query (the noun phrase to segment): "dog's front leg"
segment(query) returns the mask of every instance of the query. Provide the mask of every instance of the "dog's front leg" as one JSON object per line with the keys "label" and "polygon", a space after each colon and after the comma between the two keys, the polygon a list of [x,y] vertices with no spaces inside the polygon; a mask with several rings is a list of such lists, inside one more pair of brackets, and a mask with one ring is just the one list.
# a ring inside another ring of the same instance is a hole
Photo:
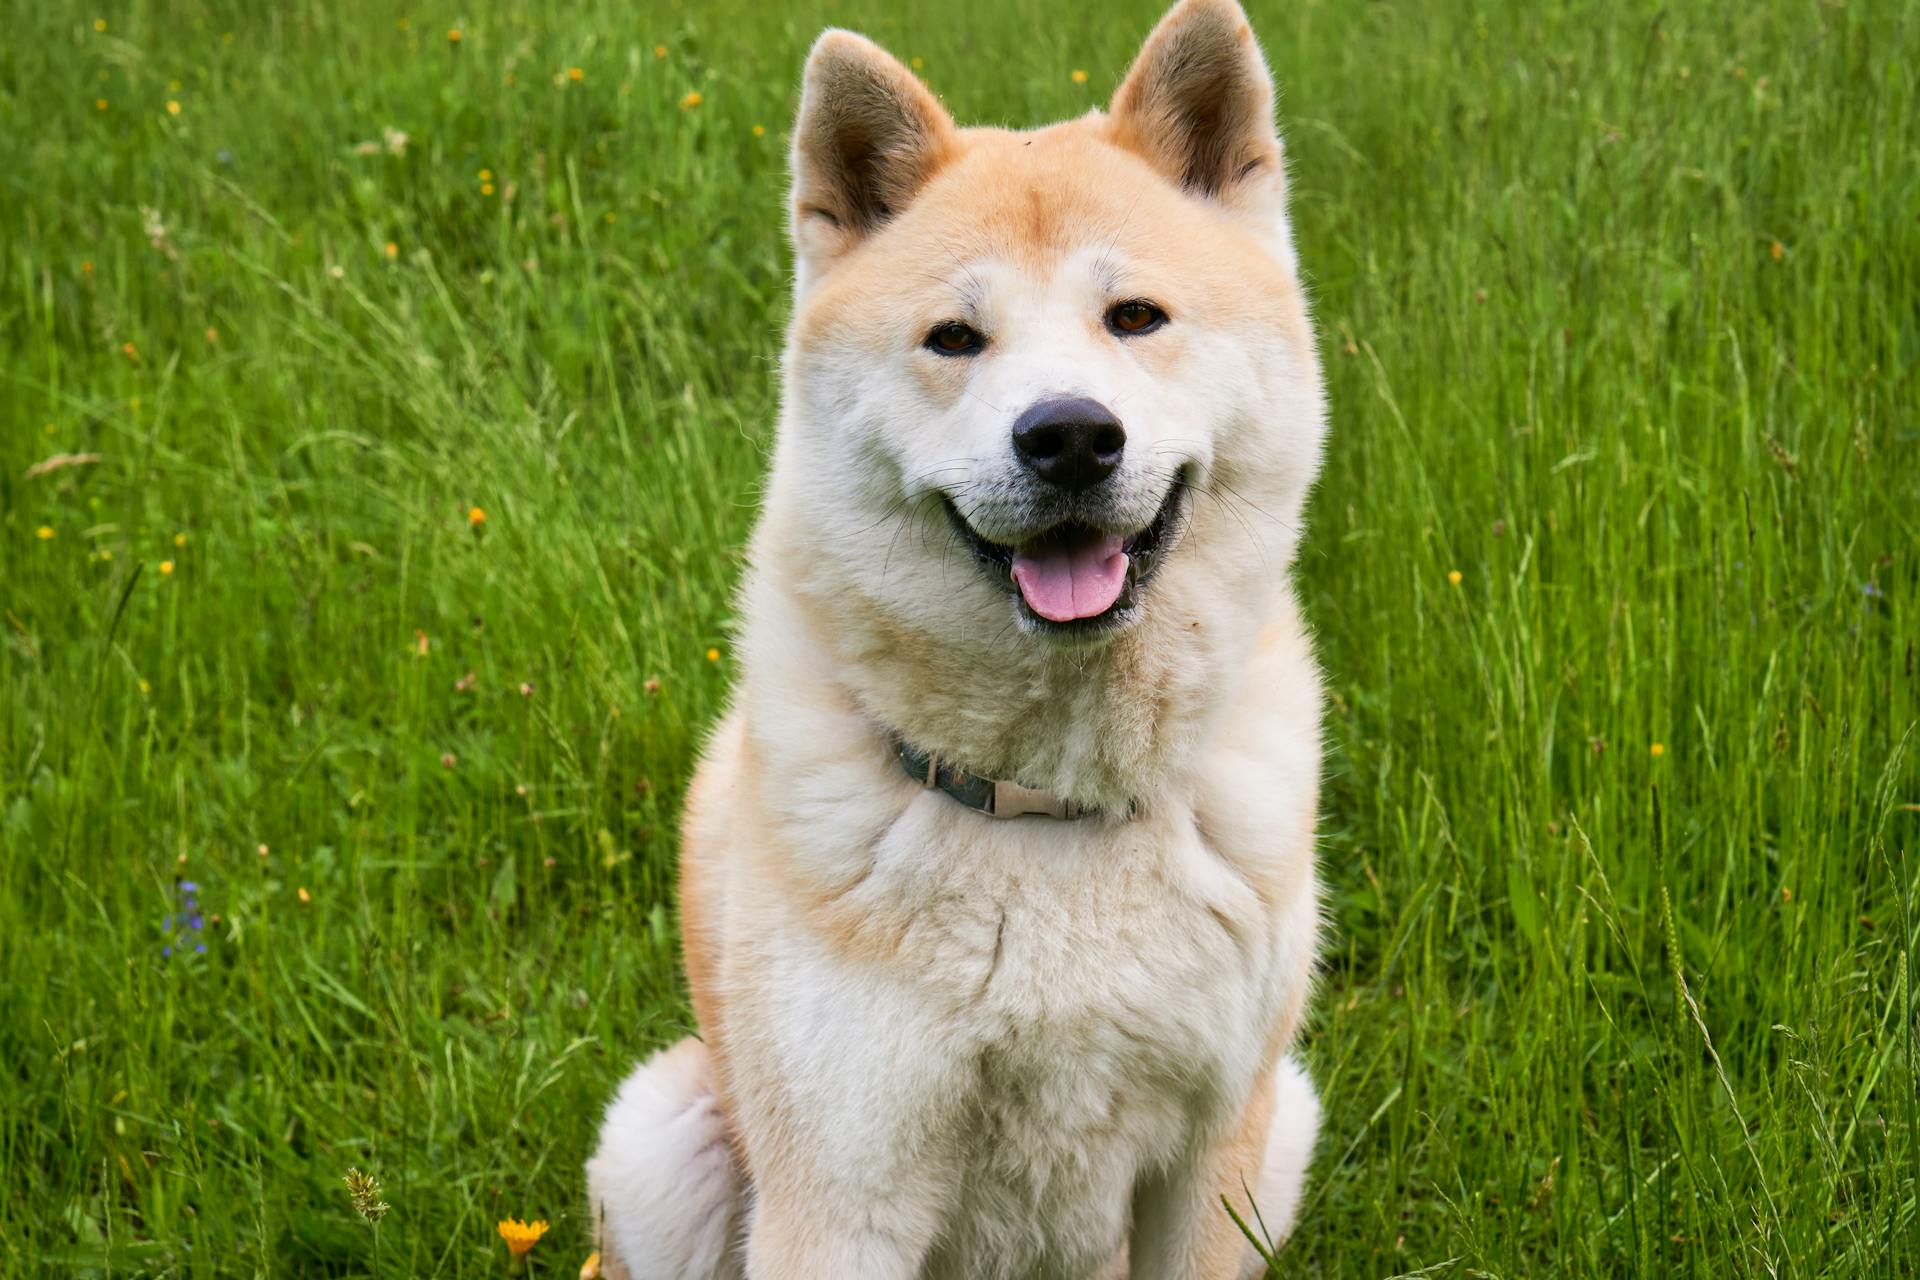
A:
{"label": "dog's front leg", "polygon": [[937,1223],[927,1208],[898,1198],[849,1213],[849,1206],[828,1195],[764,1195],[758,1204],[748,1238],[748,1280],[826,1280],[915,1280],[937,1233]]}
{"label": "dog's front leg", "polygon": [[1246,1238],[1222,1205],[1223,1194],[1244,1209],[1247,1191],[1258,1187],[1274,1099],[1273,1087],[1265,1083],[1254,1090],[1236,1126],[1213,1140],[1198,1145],[1171,1168],[1149,1178],[1136,1189],[1129,1252],[1131,1280],[1236,1280],[1251,1256]]}

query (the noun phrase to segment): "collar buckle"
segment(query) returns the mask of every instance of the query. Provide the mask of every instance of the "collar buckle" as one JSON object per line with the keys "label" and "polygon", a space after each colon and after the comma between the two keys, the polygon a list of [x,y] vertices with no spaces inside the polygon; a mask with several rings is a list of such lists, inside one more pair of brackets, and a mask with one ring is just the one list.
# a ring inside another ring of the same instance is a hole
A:
{"label": "collar buckle", "polygon": [[1011,780],[992,780],[992,801],[991,816],[1002,820],[1031,815],[1071,821],[1083,815],[1084,810],[1073,801],[1050,792],[1032,789]]}

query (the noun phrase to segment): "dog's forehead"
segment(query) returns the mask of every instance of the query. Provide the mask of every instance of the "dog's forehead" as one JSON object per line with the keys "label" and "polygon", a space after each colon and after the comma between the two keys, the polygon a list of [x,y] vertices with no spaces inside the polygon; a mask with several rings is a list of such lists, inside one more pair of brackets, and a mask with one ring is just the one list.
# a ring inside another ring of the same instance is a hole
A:
{"label": "dog's forehead", "polygon": [[956,154],[896,217],[834,268],[799,306],[795,332],[803,349],[816,337],[885,339],[910,314],[918,322],[952,312],[964,285],[988,290],[1006,281],[1110,284],[1116,288],[1163,296],[1176,291],[1241,324],[1276,320],[1291,327],[1290,307],[1273,305],[1296,295],[1295,281],[1243,229],[1163,177],[1145,160],[1109,139],[1105,117],[1093,113],[1076,120],[1026,132],[984,128],[962,129]]}

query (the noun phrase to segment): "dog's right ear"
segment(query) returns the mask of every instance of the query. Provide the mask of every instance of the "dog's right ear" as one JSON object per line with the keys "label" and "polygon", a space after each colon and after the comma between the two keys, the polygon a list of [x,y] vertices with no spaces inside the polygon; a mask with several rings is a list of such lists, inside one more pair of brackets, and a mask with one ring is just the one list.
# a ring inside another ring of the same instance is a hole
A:
{"label": "dog's right ear", "polygon": [[950,156],[958,133],[950,116],[920,79],[878,46],[853,32],[832,29],[820,36],[808,57],[792,145],[791,227],[800,291],[906,205]]}

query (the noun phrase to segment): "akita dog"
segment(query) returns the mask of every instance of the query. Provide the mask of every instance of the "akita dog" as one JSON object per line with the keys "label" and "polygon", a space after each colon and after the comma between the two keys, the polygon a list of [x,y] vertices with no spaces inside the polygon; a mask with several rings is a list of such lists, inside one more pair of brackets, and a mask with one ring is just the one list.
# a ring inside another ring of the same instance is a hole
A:
{"label": "akita dog", "polygon": [[653,1056],[619,1090],[586,1173],[607,1275],[618,1280],[907,1280],[912,1277],[1239,1277],[1262,1266],[1226,1206],[1276,1240],[1292,1226],[1319,1122],[1316,1092],[1288,1050],[1310,989],[1318,920],[1314,851],[1321,687],[1288,577],[1325,432],[1322,383],[1292,242],[1270,76],[1243,13],[1231,0],[1182,0],[1151,34],[1107,111],[1031,132],[957,127],[930,90],[863,37],[829,30],[810,52],[792,143],[791,232],[797,268],[777,444],[741,598],[740,682],[688,796],[680,886],[686,962],[700,1033]]}

